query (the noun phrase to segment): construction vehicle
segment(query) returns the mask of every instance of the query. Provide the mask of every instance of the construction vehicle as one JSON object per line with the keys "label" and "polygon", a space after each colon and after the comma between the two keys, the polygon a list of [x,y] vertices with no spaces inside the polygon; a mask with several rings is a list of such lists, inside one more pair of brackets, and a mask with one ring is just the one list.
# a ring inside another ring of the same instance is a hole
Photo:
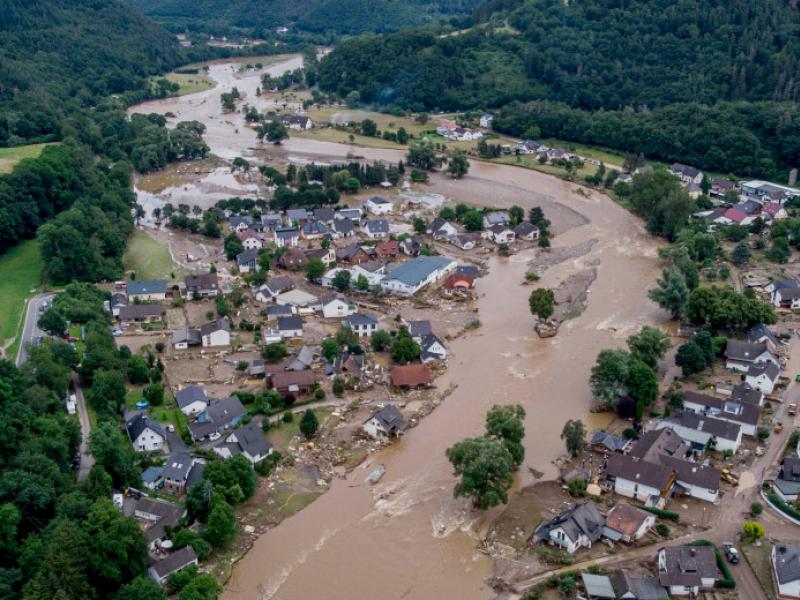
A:
{"label": "construction vehicle", "polygon": [[787,406],[787,414],[790,416],[795,416],[797,413],[797,404],[795,403],[788,403]]}
{"label": "construction vehicle", "polygon": [[782,421],[776,421],[774,425],[773,429],[775,433],[781,433],[783,429],[783,426]]}

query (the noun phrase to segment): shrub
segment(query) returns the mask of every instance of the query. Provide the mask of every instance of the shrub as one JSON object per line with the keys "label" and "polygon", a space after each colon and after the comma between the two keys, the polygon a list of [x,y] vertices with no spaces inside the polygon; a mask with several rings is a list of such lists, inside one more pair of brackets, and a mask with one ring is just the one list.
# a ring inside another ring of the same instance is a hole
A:
{"label": "shrub", "polygon": [[757,431],[757,435],[758,439],[762,441],[766,440],[769,436],[770,434],[769,429],[764,427],[760,427]]}
{"label": "shrub", "polygon": [[292,423],[294,419],[294,414],[290,411],[288,410],[283,413],[282,421],[287,424]]}
{"label": "shrub", "polygon": [[656,524],[655,529],[658,534],[663,537],[667,537],[669,535],[670,531],[669,527],[665,524],[663,523],[660,523]]}
{"label": "shrub", "polygon": [[751,512],[754,516],[758,516],[762,514],[763,512],[763,506],[760,502],[754,501],[756,502],[751,503]]}
{"label": "shrub", "polygon": [[344,380],[340,377],[335,377],[333,381],[332,388],[333,393],[336,397],[340,397],[344,395],[345,389]]}
{"label": "shrub", "polygon": [[567,485],[570,496],[581,498],[586,496],[587,483],[586,480],[580,477],[576,477],[568,481]]}
{"label": "shrub", "polygon": [[658,516],[662,518],[668,519],[678,523],[679,520],[679,515],[677,512],[660,509],[653,507],[641,506],[640,508]]}
{"label": "shrub", "polygon": [[320,387],[319,387],[315,390],[314,394],[314,398],[317,400],[322,400],[325,398],[326,394],[324,389]]}

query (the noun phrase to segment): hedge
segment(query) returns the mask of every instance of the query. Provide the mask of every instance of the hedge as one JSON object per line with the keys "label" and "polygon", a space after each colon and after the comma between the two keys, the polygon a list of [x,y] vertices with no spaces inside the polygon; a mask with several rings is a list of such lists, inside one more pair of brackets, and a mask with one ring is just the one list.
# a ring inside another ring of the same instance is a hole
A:
{"label": "hedge", "polygon": [[714,584],[715,588],[730,589],[735,588],[736,584],[729,567],[722,554],[716,546],[716,545],[707,540],[700,539],[689,543],[688,546],[709,546],[713,547],[718,569],[723,573],[724,578],[716,580]]}
{"label": "hedge", "polygon": [[672,511],[664,510],[653,507],[641,506],[642,509],[663,518],[669,519],[675,522],[679,522],[679,513]]}
{"label": "hedge", "polygon": [[767,499],[777,508],[789,516],[797,520],[800,520],[800,512],[793,507],[788,504],[779,496],[773,492],[767,495]]}

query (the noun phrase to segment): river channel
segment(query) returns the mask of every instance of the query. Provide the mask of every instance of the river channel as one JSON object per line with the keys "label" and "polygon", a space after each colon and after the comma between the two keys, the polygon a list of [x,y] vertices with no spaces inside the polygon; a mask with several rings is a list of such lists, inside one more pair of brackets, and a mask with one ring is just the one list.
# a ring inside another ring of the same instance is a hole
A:
{"label": "river channel", "polygon": [[[657,241],[647,235],[639,221],[600,192],[577,192],[578,186],[529,169],[473,161],[468,176],[458,182],[436,176],[429,188],[454,200],[493,206],[541,206],[555,227],[554,250],[596,240],[587,254],[558,263],[545,271],[539,284],[553,288],[571,274],[590,267],[597,267],[597,277],[588,292],[588,305],[583,314],[565,323],[554,339],[537,338],[526,302],[532,288],[522,285],[527,268],[538,250],[490,260],[488,275],[478,281],[480,329],[451,342],[448,370],[436,383],[441,391],[454,384],[454,392],[431,414],[393,446],[370,457],[370,462],[386,465],[386,475],[377,487],[362,485],[368,469],[358,468],[344,480],[334,480],[330,490],[301,512],[265,533],[236,565],[223,595],[224,600],[393,599],[439,600],[444,598],[487,599],[493,594],[484,581],[491,569],[491,560],[476,550],[479,534],[496,512],[476,514],[464,500],[452,498],[454,479],[443,451],[461,438],[482,434],[485,412],[495,403],[520,403],[526,408],[526,459],[518,474],[519,486],[534,482],[533,469],[552,479],[558,473],[552,462],[565,452],[559,434],[566,419],[583,419],[589,429],[603,424],[603,416],[590,414],[589,373],[599,349],[624,345],[625,338],[645,324],[665,324],[667,317],[645,296],[658,274]],[[220,83],[216,90],[148,103],[132,110],[140,112],[173,112],[178,120],[196,119],[208,125],[206,137],[213,153],[223,158],[257,155],[255,135],[244,127],[240,115],[220,115],[218,95],[233,85],[254,93],[259,75],[239,76],[229,64],[212,65],[209,75]],[[278,152],[291,159],[343,158],[355,150],[351,145],[292,138]],[[402,151],[358,148],[356,153],[366,158],[393,161],[402,158]],[[273,74],[299,65],[295,57],[269,67]]]}

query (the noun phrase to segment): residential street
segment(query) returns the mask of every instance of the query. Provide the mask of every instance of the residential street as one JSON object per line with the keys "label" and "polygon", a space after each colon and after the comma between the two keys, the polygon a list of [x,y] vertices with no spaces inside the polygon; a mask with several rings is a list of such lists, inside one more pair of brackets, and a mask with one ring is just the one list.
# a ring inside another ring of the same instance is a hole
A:
{"label": "residential street", "polygon": [[81,430],[81,439],[80,446],[81,464],[78,473],[78,481],[83,480],[88,474],[95,461],[93,456],[88,451],[88,444],[91,425],[85,399],[77,373],[73,372],[72,377],[73,389],[77,399],[77,412],[79,419]]}
{"label": "residential street", "polygon": [[46,335],[37,326],[38,319],[41,314],[39,310],[43,303],[51,301],[55,294],[53,293],[46,293],[33,297],[27,304],[24,324],[18,352],[15,363],[18,367],[24,363],[27,358],[26,344],[33,342],[39,335]]}

